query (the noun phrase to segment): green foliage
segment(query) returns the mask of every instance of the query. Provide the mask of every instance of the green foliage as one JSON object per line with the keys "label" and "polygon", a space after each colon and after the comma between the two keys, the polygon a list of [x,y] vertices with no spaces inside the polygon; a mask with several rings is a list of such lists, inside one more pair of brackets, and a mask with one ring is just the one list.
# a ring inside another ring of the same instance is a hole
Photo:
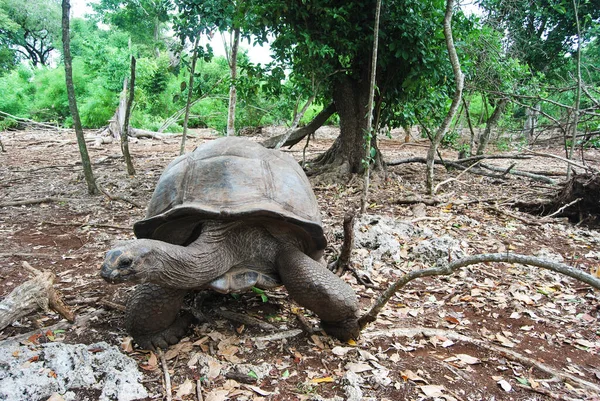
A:
{"label": "green foliage", "polygon": [[459,135],[461,134],[454,130],[446,133],[442,139],[440,144],[442,147],[449,148],[457,150],[462,146],[460,143],[461,136]]}
{"label": "green foliage", "polygon": [[96,13],[94,19],[126,34],[138,49],[141,55],[147,56],[156,55],[157,50],[166,50],[166,42],[162,40],[161,36],[168,28],[167,24],[171,19],[171,13],[173,5],[171,0],[138,0],[134,1],[116,0],[101,0],[90,4]]}
{"label": "green foliage", "polygon": [[26,59],[31,61],[33,65],[48,65],[52,50],[60,47],[61,27],[61,13],[60,0],[29,0],[24,2],[20,0],[0,0],[0,62],[10,65],[14,65],[18,59]]}

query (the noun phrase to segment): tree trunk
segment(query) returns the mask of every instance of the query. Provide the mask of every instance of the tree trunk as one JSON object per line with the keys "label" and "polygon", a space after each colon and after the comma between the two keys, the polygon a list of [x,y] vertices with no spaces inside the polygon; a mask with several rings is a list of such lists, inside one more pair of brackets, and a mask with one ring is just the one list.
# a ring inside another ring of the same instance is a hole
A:
{"label": "tree trunk", "polygon": [[437,131],[435,135],[431,140],[431,145],[428,151],[427,156],[426,189],[429,195],[434,195],[434,183],[433,181],[435,156],[437,151],[437,147],[446,133],[450,124],[456,113],[462,97],[462,92],[464,84],[464,78],[453,40],[451,24],[453,11],[453,0],[446,0],[446,10],[443,25],[443,29],[450,61],[453,69],[456,88],[449,111]]}
{"label": "tree trunk", "polygon": [[72,59],[70,51],[70,0],[62,0],[62,32],[63,50],[65,73],[65,77],[70,111],[72,116],[74,125],[85,178],[87,185],[89,195],[97,194],[99,192],[96,185],[86,144],[80,118],[78,111],[75,94],[72,73]]}
{"label": "tree trunk", "polygon": [[129,143],[128,139],[129,127],[130,116],[134,98],[135,80],[135,75],[136,61],[135,57],[131,56],[131,74],[129,86],[129,95],[127,101],[124,119],[124,123],[123,128],[121,132],[121,147],[124,158],[126,163],[127,173],[130,175],[135,175],[135,169],[132,162],[131,157],[129,150]]}
{"label": "tree trunk", "polygon": [[363,193],[361,199],[361,204],[360,213],[364,215],[368,201],[368,193],[370,182],[370,166],[372,157],[371,152],[371,143],[376,141],[373,126],[373,107],[375,94],[378,46],[381,0],[377,0],[376,5],[376,9],[373,46],[371,61],[371,66],[369,82],[369,94],[367,108],[367,130],[365,133],[366,138],[365,143],[365,148],[364,169],[365,167],[364,178]]}
{"label": "tree trunk", "polygon": [[[582,43],[581,36],[581,29],[578,15],[579,9],[577,0],[573,0],[573,7],[575,16],[577,31],[577,55],[576,59],[577,75],[577,85],[574,104],[572,130],[571,144],[568,151],[568,158],[572,160],[576,144],[577,134],[577,127],[579,122],[579,118],[582,86],[581,65],[581,47]],[[571,163],[569,164],[567,168],[567,179],[571,179],[572,169]]]}
{"label": "tree trunk", "polygon": [[526,108],[526,119],[524,127],[524,134],[526,138],[528,143],[532,143],[534,134],[535,133],[535,129],[537,125],[537,118],[539,113],[540,107],[540,103],[535,103],[534,107],[530,107]]}
{"label": "tree trunk", "polygon": [[492,130],[496,128],[509,100],[505,99],[500,99],[497,103],[495,108],[490,117],[486,122],[486,126],[482,134],[480,135],[479,142],[476,153],[478,155],[483,155],[487,146]]}
{"label": "tree trunk", "polygon": [[236,82],[237,76],[237,60],[240,38],[240,27],[235,28],[231,45],[231,53],[229,62],[231,81],[229,99],[228,117],[227,126],[227,136],[235,136],[235,114],[237,98]]}
{"label": "tree trunk", "polygon": [[194,76],[198,53],[198,46],[199,42],[200,34],[198,34],[194,43],[194,47],[191,66],[190,69],[190,75],[188,89],[188,95],[186,103],[185,113],[183,125],[183,130],[180,151],[180,155],[183,155],[185,152],[185,148],[189,118],[193,94]]}
{"label": "tree trunk", "polygon": [[[314,162],[326,169],[341,169],[340,174],[355,174],[364,172],[364,166],[362,162],[365,154],[365,140],[364,135],[368,128],[367,109],[369,93],[369,81],[367,76],[362,79],[356,79],[344,74],[335,84],[333,98],[336,110],[340,118],[340,134],[330,148],[317,158]],[[371,144],[376,150],[376,159],[380,157],[376,143]]]}

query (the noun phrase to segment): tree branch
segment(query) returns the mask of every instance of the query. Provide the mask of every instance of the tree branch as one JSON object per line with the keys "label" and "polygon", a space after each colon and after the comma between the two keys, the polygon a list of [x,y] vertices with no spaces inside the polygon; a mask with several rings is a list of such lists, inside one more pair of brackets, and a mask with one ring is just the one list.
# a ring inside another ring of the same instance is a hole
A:
{"label": "tree branch", "polygon": [[399,279],[385,291],[382,293],[367,313],[360,317],[359,324],[363,329],[367,324],[376,320],[377,316],[392,296],[412,280],[423,277],[443,275],[450,275],[460,268],[478,263],[491,262],[517,263],[539,267],[557,272],[588,284],[594,288],[600,290],[600,279],[565,264],[526,255],[503,253],[494,253],[468,256],[443,265],[420,270],[414,270],[406,274]]}

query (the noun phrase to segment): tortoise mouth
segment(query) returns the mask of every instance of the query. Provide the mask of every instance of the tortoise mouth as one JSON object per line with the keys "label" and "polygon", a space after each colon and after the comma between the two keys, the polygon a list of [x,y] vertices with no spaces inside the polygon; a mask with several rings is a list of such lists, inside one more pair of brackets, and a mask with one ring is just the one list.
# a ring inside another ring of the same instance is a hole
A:
{"label": "tortoise mouth", "polygon": [[136,272],[132,269],[115,269],[105,264],[103,264],[100,271],[100,276],[107,282],[112,284],[116,284],[132,280],[136,276]]}

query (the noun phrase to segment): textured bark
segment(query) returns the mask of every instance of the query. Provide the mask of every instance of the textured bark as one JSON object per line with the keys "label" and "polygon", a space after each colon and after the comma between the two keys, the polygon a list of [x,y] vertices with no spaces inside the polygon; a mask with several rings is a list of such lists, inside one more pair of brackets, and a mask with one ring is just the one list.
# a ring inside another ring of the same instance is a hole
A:
{"label": "textured bark", "polygon": [[25,262],[24,267],[34,273],[35,277],[25,282],[17,287],[9,294],[4,298],[0,304],[0,330],[13,323],[22,317],[41,309],[45,311],[51,308],[55,310],[72,322],[74,318],[73,312],[63,303],[59,293],[53,287],[55,276],[52,272],[47,271],[43,272],[34,269]]}
{"label": "textured bark", "polygon": [[127,101],[125,112],[123,128],[121,132],[121,147],[124,158],[126,163],[127,173],[130,175],[135,175],[135,168],[134,168],[129,150],[129,144],[128,137],[130,116],[134,98],[135,83],[135,79],[136,59],[132,55],[131,60],[131,65],[129,89],[129,94]]}
{"label": "textured bark", "polygon": [[435,135],[431,140],[431,145],[427,154],[427,161],[426,184],[428,194],[433,196],[434,186],[433,178],[434,172],[434,166],[435,156],[437,152],[437,147],[446,133],[450,124],[456,113],[460,103],[464,82],[464,74],[462,73],[460,64],[453,40],[451,24],[454,2],[453,0],[447,0],[446,5],[446,10],[443,25],[443,29],[450,61],[453,69],[456,88],[449,111]]}
{"label": "textured bark", "polygon": [[180,155],[183,155],[185,152],[185,148],[189,118],[192,100],[195,70],[198,53],[198,47],[200,36],[199,34],[196,38],[194,45],[194,49],[192,57],[192,61],[190,69],[190,75],[188,89],[188,95],[186,103],[182,137],[180,149]]}
{"label": "textured bark", "polygon": [[[362,79],[357,79],[343,74],[335,84],[333,96],[335,106],[340,119],[340,134],[330,148],[314,161],[325,168],[334,167],[341,168],[344,173],[361,173],[365,170],[362,161],[364,157],[364,135],[368,128],[366,115],[369,93],[369,81],[367,76]],[[372,143],[373,147],[377,148],[376,143]],[[378,151],[376,157],[380,157]]]}
{"label": "textured bark", "polygon": [[231,54],[229,58],[230,75],[231,79],[229,99],[227,130],[227,136],[235,136],[235,115],[237,99],[237,91],[236,87],[237,73],[237,65],[238,53],[240,38],[240,28],[238,27],[234,29],[232,42],[231,45]]}
{"label": "textured bark", "polygon": [[69,0],[62,0],[62,34],[64,62],[66,85],[70,111],[72,116],[74,125],[85,178],[89,194],[93,195],[99,192],[96,186],[82,127],[80,117],[78,112],[72,75],[72,59],[70,51],[70,4]]}
{"label": "textured bark", "polygon": [[367,128],[365,144],[365,153],[364,160],[366,161],[365,166],[363,192],[361,199],[361,205],[360,212],[361,214],[365,212],[368,201],[368,194],[370,182],[371,148],[371,143],[375,141],[375,137],[373,127],[373,107],[375,94],[376,78],[379,29],[381,4],[381,0],[377,0],[376,5],[376,10],[374,32],[373,47],[371,61],[371,66],[369,82],[369,93],[367,109]]}

